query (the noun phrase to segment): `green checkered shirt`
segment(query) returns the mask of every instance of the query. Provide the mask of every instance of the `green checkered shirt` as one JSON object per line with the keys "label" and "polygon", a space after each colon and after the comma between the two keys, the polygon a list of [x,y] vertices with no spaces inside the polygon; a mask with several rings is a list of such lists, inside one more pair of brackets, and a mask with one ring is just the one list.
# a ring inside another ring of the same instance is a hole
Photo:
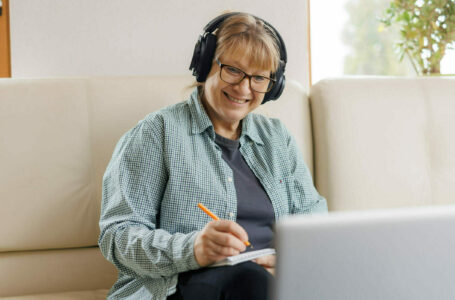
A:
{"label": "green checkered shirt", "polygon": [[[178,273],[199,268],[194,256],[193,245],[197,234],[211,219],[196,206],[200,201],[222,219],[236,220],[237,201],[232,170],[222,158],[222,151],[215,142],[215,132],[212,124],[202,105],[196,88],[188,100],[150,114],[122,137],[118,143],[103,178],[103,193],[101,210],[99,246],[104,256],[119,269],[119,277],[109,294],[109,299],[164,299],[175,292]],[[302,214],[327,211],[326,200],[318,194],[314,187],[310,173],[294,140],[279,120],[251,113],[243,119],[240,141],[240,151],[251,169],[262,184],[272,203],[276,220],[289,214]]]}

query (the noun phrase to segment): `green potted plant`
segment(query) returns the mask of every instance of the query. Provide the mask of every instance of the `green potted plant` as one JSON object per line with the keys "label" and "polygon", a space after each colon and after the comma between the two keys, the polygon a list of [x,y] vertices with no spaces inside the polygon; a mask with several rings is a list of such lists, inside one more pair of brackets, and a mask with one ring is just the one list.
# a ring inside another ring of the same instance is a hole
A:
{"label": "green potted plant", "polygon": [[440,63],[445,54],[447,49],[455,49],[455,0],[392,0],[389,6],[385,11],[385,16],[380,20],[388,27],[394,25],[398,27],[402,39],[396,43],[399,55],[399,61],[403,60],[404,55],[408,56],[417,74],[422,75],[440,74]]}

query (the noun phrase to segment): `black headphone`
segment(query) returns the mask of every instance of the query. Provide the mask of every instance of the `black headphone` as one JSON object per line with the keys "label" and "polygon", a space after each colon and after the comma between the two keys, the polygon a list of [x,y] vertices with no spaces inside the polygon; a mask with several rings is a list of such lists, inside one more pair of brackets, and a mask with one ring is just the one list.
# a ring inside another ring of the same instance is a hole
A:
{"label": "black headphone", "polygon": [[[193,71],[193,75],[196,76],[197,82],[204,82],[206,79],[210,71],[217,44],[217,37],[213,33],[227,18],[241,13],[235,12],[221,15],[214,19],[204,27],[204,33],[200,35],[196,44],[189,69]],[[271,77],[275,79],[275,83],[271,90],[265,94],[262,104],[263,104],[270,100],[274,100],[278,99],[284,90],[285,82],[285,76],[284,74],[287,61],[287,55],[284,41],[276,29],[271,25],[265,21],[257,17],[253,16],[255,18],[262,21],[270,31],[271,35],[275,40],[279,48],[280,54],[280,61],[276,72]]]}

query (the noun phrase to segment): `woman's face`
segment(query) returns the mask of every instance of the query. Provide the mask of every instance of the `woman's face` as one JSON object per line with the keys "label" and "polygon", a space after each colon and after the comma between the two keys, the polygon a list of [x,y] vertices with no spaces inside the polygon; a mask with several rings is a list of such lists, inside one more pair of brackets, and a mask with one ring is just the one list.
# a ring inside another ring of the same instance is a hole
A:
{"label": "woman's face", "polygon": [[[258,107],[262,102],[265,94],[253,91],[250,86],[250,83],[247,76],[239,84],[233,85],[224,82],[220,77],[220,66],[215,62],[212,66],[211,70],[204,84],[203,102],[206,110],[216,130],[218,126],[236,128],[241,120],[249,113]],[[243,71],[248,74],[270,76],[270,70],[261,70],[251,65],[248,57],[242,55],[241,51],[236,51],[236,53],[224,53],[219,59],[220,63],[235,67]]]}

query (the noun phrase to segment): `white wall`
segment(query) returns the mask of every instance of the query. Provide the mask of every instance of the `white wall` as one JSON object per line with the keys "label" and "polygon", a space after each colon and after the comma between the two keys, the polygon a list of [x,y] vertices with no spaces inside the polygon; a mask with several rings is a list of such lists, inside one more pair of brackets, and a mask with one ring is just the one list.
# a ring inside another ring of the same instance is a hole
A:
{"label": "white wall", "polygon": [[256,15],[268,21],[279,31],[286,43],[288,53],[287,78],[297,80],[308,87],[307,6],[306,1],[298,0],[287,0],[279,2],[275,0],[227,0],[223,1],[131,0],[12,0],[10,4],[11,51],[12,55],[12,77],[55,77],[121,75],[191,74],[188,69],[195,43],[204,26],[214,17],[226,10],[245,11]]}

